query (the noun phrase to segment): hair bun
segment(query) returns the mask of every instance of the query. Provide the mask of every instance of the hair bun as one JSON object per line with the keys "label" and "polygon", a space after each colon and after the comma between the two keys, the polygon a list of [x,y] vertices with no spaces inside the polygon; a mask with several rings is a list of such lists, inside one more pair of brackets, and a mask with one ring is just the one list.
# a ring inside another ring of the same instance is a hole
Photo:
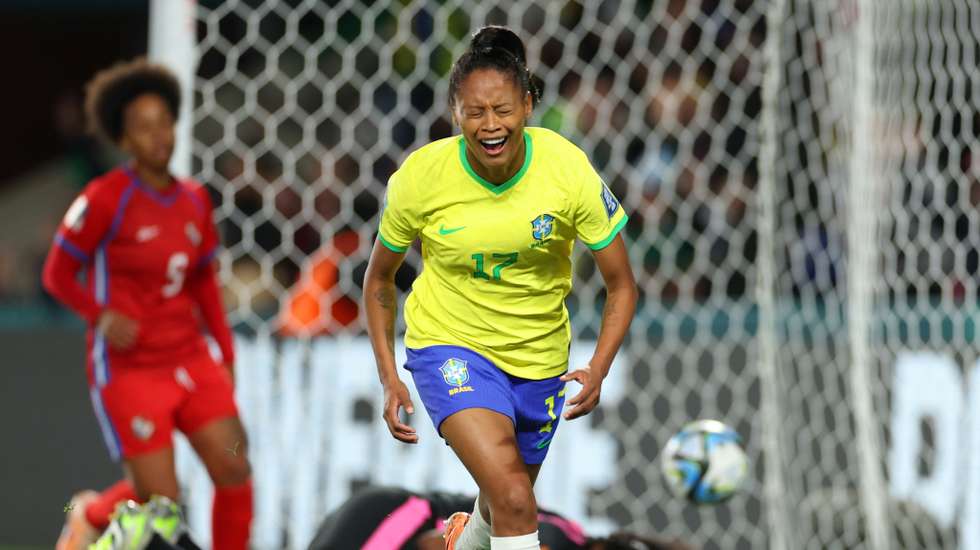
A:
{"label": "hair bun", "polygon": [[496,48],[503,49],[518,59],[522,66],[526,66],[526,60],[525,49],[522,41],[515,32],[504,26],[490,25],[479,29],[473,36],[470,42],[470,49],[474,51],[486,50]]}

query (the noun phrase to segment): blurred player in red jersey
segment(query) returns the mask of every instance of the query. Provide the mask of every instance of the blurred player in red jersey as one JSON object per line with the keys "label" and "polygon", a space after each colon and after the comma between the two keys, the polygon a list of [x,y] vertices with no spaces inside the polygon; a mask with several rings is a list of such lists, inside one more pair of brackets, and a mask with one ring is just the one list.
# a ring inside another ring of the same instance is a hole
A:
{"label": "blurred player in red jersey", "polygon": [[[252,490],[245,435],[234,400],[231,373],[234,359],[232,337],[221,302],[213,259],[219,244],[209,196],[200,184],[172,176],[168,168],[175,142],[175,122],[181,99],[178,81],[167,69],[138,59],[98,73],[87,86],[86,113],[96,132],[130,156],[130,162],[90,182],[72,204],[56,234],[44,267],[43,282],[48,292],[88,322],[87,372],[93,406],[112,458],[123,461],[127,478],[100,494],[89,492],[77,494],[58,548],[83,548],[106,524],[116,502],[129,498],[145,500],[152,495],[179,498],[171,436],[175,428],[185,433],[214,481],[213,546],[217,550],[245,550],[252,517]],[[206,327],[222,352],[224,367],[211,359],[203,332]],[[84,272],[85,284],[79,283],[78,272]]]}

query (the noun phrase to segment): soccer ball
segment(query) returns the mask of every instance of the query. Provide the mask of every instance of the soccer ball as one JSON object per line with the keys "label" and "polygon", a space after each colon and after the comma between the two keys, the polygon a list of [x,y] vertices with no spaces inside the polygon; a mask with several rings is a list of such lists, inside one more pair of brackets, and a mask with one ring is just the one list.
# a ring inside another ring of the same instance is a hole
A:
{"label": "soccer ball", "polygon": [[716,420],[697,420],[686,425],[667,442],[661,454],[661,469],[668,485],[674,494],[699,504],[710,504],[724,501],[736,493],[747,477],[748,471],[748,460],[741,443],[741,437],[731,428]]}

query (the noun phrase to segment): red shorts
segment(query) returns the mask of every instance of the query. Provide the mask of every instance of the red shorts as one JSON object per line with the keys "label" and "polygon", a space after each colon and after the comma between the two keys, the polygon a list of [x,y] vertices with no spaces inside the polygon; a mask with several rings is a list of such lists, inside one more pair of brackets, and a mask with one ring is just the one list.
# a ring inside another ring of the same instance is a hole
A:
{"label": "red shorts", "polygon": [[234,387],[229,373],[206,353],[200,353],[182,360],[175,364],[155,366],[120,366],[116,364],[104,371],[108,374],[90,383],[90,393],[95,413],[111,456],[117,460],[155,451],[172,446],[172,430],[176,428],[190,435],[211,421],[239,415],[234,399]]}

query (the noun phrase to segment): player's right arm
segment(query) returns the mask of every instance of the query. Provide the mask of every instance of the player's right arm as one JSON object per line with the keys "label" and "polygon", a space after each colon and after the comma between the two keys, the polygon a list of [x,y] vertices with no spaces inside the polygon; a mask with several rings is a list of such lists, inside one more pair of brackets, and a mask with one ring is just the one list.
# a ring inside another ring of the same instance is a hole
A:
{"label": "player's right arm", "polygon": [[398,377],[394,353],[395,336],[394,329],[397,316],[397,290],[395,284],[395,275],[404,259],[405,253],[418,234],[419,227],[418,216],[414,215],[398,172],[389,180],[381,223],[364,278],[363,303],[367,318],[367,329],[376,360],[379,377],[383,385],[385,397],[383,417],[395,439],[408,443],[417,443],[418,436],[414,428],[400,421],[399,414],[401,407],[411,414],[415,411],[407,387]]}
{"label": "player's right arm", "polygon": [[97,180],[87,186],[71,205],[58,229],[46,259],[42,274],[42,283],[47,292],[90,324],[103,332],[111,345],[120,349],[128,347],[135,341],[139,326],[130,319],[99,304],[92,292],[80,284],[77,276],[82,267],[91,265],[97,248],[109,232],[114,214],[114,204],[103,184]]}
{"label": "player's right arm", "polygon": [[404,258],[404,253],[395,252],[386,247],[380,239],[375,242],[364,280],[364,306],[367,317],[367,328],[376,360],[379,376],[384,388],[384,418],[392,434],[396,439],[408,443],[417,443],[418,436],[413,428],[400,421],[399,414],[400,408],[404,407],[407,413],[411,414],[415,411],[407,388],[397,375],[394,351],[394,328],[397,315],[397,291],[394,281],[395,275]]}

